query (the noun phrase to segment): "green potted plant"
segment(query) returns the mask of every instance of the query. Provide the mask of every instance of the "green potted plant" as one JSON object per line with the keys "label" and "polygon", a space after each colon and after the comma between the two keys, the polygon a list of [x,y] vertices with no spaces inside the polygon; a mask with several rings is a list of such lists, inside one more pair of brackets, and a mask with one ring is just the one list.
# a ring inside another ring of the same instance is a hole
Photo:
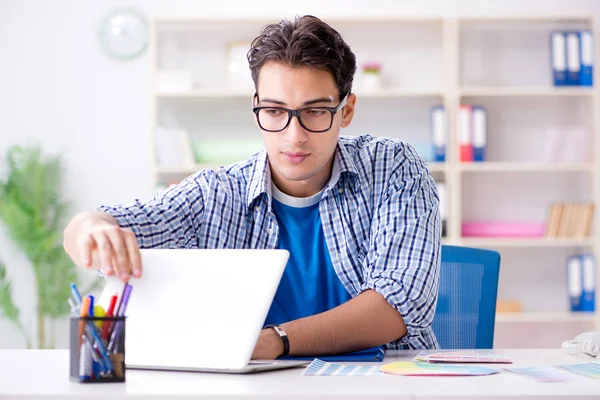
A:
{"label": "green potted plant", "polygon": [[[35,344],[40,348],[51,348],[55,347],[54,329],[48,329],[57,320],[68,315],[70,311],[67,301],[70,295],[70,282],[78,282],[76,268],[62,247],[62,229],[67,208],[67,204],[60,200],[61,180],[60,157],[44,157],[38,147],[26,147],[12,146],[7,152],[8,173],[5,181],[0,180],[0,221],[19,250],[25,254],[31,263],[35,280],[37,303],[37,340]],[[16,324],[18,328],[25,336],[28,347],[32,346],[30,338],[19,318],[19,313],[12,300],[11,286],[3,266],[0,275],[0,314]]]}

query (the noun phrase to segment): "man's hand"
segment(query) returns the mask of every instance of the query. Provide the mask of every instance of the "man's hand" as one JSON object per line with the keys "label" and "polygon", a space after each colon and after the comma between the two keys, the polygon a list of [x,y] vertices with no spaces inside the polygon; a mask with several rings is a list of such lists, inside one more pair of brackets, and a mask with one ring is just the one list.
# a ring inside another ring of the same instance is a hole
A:
{"label": "man's hand", "polygon": [[275,359],[283,353],[284,348],[282,339],[279,336],[274,330],[269,328],[261,331],[255,347],[254,351],[252,355],[252,359],[271,360]]}
{"label": "man's hand", "polygon": [[128,281],[131,275],[139,278],[142,272],[141,257],[138,244],[135,235],[131,230],[120,227],[111,215],[99,212],[84,213],[74,217],[64,231],[64,246],[65,250],[76,264],[82,267],[100,269],[108,276],[115,274],[124,282]]}

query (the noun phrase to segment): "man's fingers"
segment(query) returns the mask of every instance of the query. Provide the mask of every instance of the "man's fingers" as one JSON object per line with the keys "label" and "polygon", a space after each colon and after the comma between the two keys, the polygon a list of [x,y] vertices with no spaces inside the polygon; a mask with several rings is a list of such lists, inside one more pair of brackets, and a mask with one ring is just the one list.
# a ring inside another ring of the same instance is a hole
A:
{"label": "man's fingers", "polygon": [[92,236],[96,243],[96,250],[98,253],[100,260],[101,267],[105,274],[110,275],[112,270],[114,270],[115,274],[119,275],[119,267],[118,263],[113,265],[113,260],[115,259],[113,250],[111,242],[107,235],[103,232],[98,232]]}
{"label": "man's fingers", "polygon": [[142,272],[141,257],[137,240],[134,233],[130,230],[123,230],[125,241],[130,262],[132,267],[132,272],[135,277],[140,277]]}
{"label": "man's fingers", "polygon": [[88,268],[92,266],[92,253],[95,243],[91,235],[86,235],[80,242],[78,247],[79,249],[80,257],[83,267]]}
{"label": "man's fingers", "polygon": [[128,280],[132,271],[131,265],[126,244],[124,231],[119,227],[115,227],[107,230],[107,235],[111,243],[114,258],[116,262],[119,273],[119,278],[124,281]]}

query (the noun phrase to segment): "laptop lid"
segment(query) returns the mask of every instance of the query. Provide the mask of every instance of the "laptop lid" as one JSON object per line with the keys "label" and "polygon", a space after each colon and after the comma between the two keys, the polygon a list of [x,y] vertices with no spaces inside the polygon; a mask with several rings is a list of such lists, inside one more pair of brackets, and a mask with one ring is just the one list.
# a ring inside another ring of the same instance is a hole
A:
{"label": "laptop lid", "polygon": [[[133,287],[127,310],[125,349],[127,365],[161,369],[236,369],[245,367],[248,363],[278,286],[289,256],[287,250],[213,249],[141,249],[143,275],[141,279],[132,278],[130,283]],[[114,277],[110,285],[122,286]],[[105,289],[103,296],[113,294]]]}

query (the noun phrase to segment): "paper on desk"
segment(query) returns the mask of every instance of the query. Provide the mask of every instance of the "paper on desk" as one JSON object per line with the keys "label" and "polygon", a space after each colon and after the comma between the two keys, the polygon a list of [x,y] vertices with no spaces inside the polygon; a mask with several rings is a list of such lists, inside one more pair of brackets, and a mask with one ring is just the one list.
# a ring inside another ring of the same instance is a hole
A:
{"label": "paper on desk", "polygon": [[557,367],[565,369],[570,372],[580,375],[586,376],[587,377],[596,379],[600,379],[600,362],[589,362],[587,363],[576,364],[566,365],[560,365]]}
{"label": "paper on desk", "polygon": [[379,371],[380,365],[371,366],[373,365],[349,365],[329,363],[319,359],[315,359],[310,363],[302,373],[302,375],[311,376],[354,376],[377,375],[382,375],[383,373]]}
{"label": "paper on desk", "polygon": [[394,375],[415,376],[476,376],[496,374],[500,370],[492,368],[479,366],[466,366],[444,365],[404,361],[402,362],[395,362],[384,365],[380,368],[383,372]]}
{"label": "paper on desk", "polygon": [[584,380],[582,377],[572,374],[554,367],[546,366],[534,367],[512,368],[505,368],[506,370],[539,382],[565,382],[580,381]]}
{"label": "paper on desk", "polygon": [[513,363],[512,358],[489,351],[467,350],[445,350],[427,350],[419,353],[412,361],[418,361],[436,363]]}

